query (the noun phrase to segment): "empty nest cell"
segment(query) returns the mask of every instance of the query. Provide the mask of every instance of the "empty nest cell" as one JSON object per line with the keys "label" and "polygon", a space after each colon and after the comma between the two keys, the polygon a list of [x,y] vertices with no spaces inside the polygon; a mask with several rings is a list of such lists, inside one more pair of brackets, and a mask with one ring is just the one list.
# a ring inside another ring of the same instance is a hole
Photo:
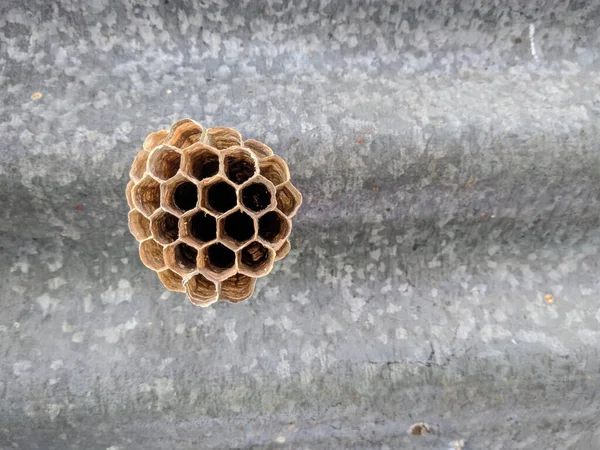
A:
{"label": "empty nest cell", "polygon": [[185,274],[193,272],[196,268],[198,252],[197,249],[185,243],[179,243],[175,245],[165,248],[164,255],[166,265],[175,271],[180,274]]}
{"label": "empty nest cell", "polygon": [[220,237],[229,243],[233,246],[242,244],[253,238],[255,234],[255,229],[254,220],[245,213],[238,210],[231,213],[220,220]]}
{"label": "empty nest cell", "polygon": [[128,215],[129,223],[129,227],[131,232],[138,241],[141,241],[151,236],[150,221],[142,214],[136,210],[131,210]]}
{"label": "empty nest cell", "polygon": [[264,183],[254,182],[242,188],[241,196],[242,202],[245,207],[251,211],[258,212],[265,210],[271,205],[272,197],[271,193]]}
{"label": "empty nest cell", "polygon": [[278,187],[276,196],[278,209],[285,214],[289,218],[293,217],[296,213],[301,203],[302,199],[301,194],[297,190],[292,184],[288,182],[283,185]]}
{"label": "empty nest cell", "polygon": [[160,243],[166,245],[175,241],[178,237],[178,225],[179,221],[177,217],[170,213],[164,211],[160,211],[151,218],[151,229],[153,237]]}
{"label": "empty nest cell", "polygon": [[240,145],[242,137],[240,133],[230,128],[224,127],[214,127],[208,129],[206,135],[206,143],[211,146],[219,150],[224,150],[229,148],[233,146]]}
{"label": "empty nest cell", "polygon": [[224,156],[224,172],[229,180],[239,185],[242,184],[254,176],[256,172],[256,166],[255,161],[247,150],[240,149],[230,152]]}
{"label": "empty nest cell", "polygon": [[179,171],[181,156],[180,152],[175,148],[163,145],[152,151],[148,160],[148,168],[149,172],[159,179],[162,180],[167,180],[173,177]]}
{"label": "empty nest cell", "polygon": [[244,300],[250,297],[254,291],[256,279],[239,273],[225,280],[221,284],[221,294],[223,298],[232,302],[236,302]]}
{"label": "empty nest cell", "polygon": [[132,192],[132,198],[134,206],[143,214],[148,217],[160,207],[160,184],[155,180],[148,176],[146,176],[133,187]]}
{"label": "empty nest cell", "polygon": [[206,208],[216,213],[224,213],[234,208],[237,204],[237,198],[235,188],[225,181],[219,181],[203,188],[202,205]]}
{"label": "empty nest cell", "polygon": [[289,253],[291,249],[291,245],[289,241],[290,240],[286,240],[276,252],[275,259],[275,261],[278,261],[284,258]]}
{"label": "empty nest cell", "polygon": [[201,306],[206,306],[216,300],[217,292],[216,284],[201,274],[196,274],[186,282],[185,289],[192,303]]}
{"label": "empty nest cell", "polygon": [[259,236],[266,241],[272,244],[277,244],[288,237],[291,231],[291,225],[286,217],[277,211],[271,211],[263,215],[259,220]]}
{"label": "empty nest cell", "polygon": [[140,258],[144,264],[149,268],[156,271],[162,270],[166,267],[163,255],[163,247],[152,239],[148,239],[140,243],[139,252]]}
{"label": "empty nest cell", "polygon": [[158,276],[161,281],[166,288],[172,291],[181,292],[185,292],[183,285],[183,280],[181,276],[170,269],[163,270],[165,271],[158,272]]}
{"label": "empty nest cell", "polygon": [[234,252],[223,245],[224,244],[217,243],[210,246],[206,251],[206,259],[205,266],[215,272],[219,272],[225,269],[231,268],[235,263],[235,256]]}
{"label": "empty nest cell", "polygon": [[203,271],[205,273],[216,281],[221,281],[236,273],[235,260],[236,260],[235,253],[221,243],[216,243],[202,249],[198,261],[200,267]]}
{"label": "empty nest cell", "polygon": [[271,269],[274,261],[274,252],[270,249],[257,242],[252,242],[241,250],[240,257],[240,269],[243,270],[244,274],[251,276],[258,277],[266,275]]}
{"label": "empty nest cell", "polygon": [[135,182],[139,181],[144,175],[146,171],[146,165],[149,155],[150,154],[146,151],[143,150],[138,153],[132,165],[130,172],[130,178]]}
{"label": "empty nest cell", "polygon": [[148,152],[152,151],[155,148],[163,143],[165,139],[168,134],[168,130],[158,130],[160,131],[153,132],[148,135],[144,141],[143,145],[143,149]]}
{"label": "empty nest cell", "polygon": [[180,184],[175,188],[173,195],[173,202],[176,207],[182,211],[188,211],[192,209],[196,206],[198,198],[198,193],[197,186],[193,183],[188,181]]}
{"label": "empty nest cell", "polygon": [[195,212],[191,217],[181,218],[184,222],[184,227],[182,235],[182,239],[191,239],[192,242],[202,244],[214,240],[217,234],[217,226],[216,219],[212,216],[204,211]]}
{"label": "empty nest cell", "polygon": [[174,124],[165,138],[164,143],[182,149],[194,144],[201,139],[203,132],[202,126],[196,122],[190,119],[182,119]]}
{"label": "empty nest cell", "polygon": [[278,156],[271,156],[260,160],[260,171],[261,175],[270,181],[276,186],[289,181],[290,176],[288,167],[284,160]]}
{"label": "empty nest cell", "polygon": [[164,208],[178,216],[195,208],[198,203],[198,189],[196,184],[180,174],[170,180],[162,183],[161,188],[161,203]]}
{"label": "empty nest cell", "polygon": [[126,188],[126,198],[128,205],[130,209],[136,209],[135,205],[133,201],[133,189],[135,185],[134,181],[130,180],[127,185]]}
{"label": "empty nest cell", "polygon": [[184,151],[182,167],[182,171],[191,177],[201,181],[216,175],[219,169],[219,159],[218,154],[211,149],[203,145],[198,144]]}
{"label": "empty nest cell", "polygon": [[244,147],[249,148],[256,157],[260,159],[274,155],[272,149],[265,144],[255,140],[249,139],[244,142]]}

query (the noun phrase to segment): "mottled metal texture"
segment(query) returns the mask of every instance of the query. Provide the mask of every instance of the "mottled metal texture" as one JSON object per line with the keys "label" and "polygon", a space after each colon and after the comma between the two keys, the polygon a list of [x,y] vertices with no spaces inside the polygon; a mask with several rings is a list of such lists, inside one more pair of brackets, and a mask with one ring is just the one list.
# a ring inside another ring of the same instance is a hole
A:
{"label": "mottled metal texture", "polygon": [[[258,2],[58,2],[4,0],[0,5],[0,243],[2,250],[0,337],[0,447],[33,449],[296,448],[446,448],[464,438],[466,449],[544,448],[599,449],[600,291],[599,270],[600,150],[600,7],[598,2],[474,2],[372,2],[343,0]],[[227,125],[270,146],[287,160],[305,202],[295,222],[291,252],[268,279],[259,280],[254,298],[241,305],[218,304],[207,310],[192,308],[182,294],[168,293],[138,259],[136,241],[128,234],[124,191],[130,164],[145,135],[184,117],[195,117],[208,126]],[[435,434],[408,436],[410,424],[427,422]]]}

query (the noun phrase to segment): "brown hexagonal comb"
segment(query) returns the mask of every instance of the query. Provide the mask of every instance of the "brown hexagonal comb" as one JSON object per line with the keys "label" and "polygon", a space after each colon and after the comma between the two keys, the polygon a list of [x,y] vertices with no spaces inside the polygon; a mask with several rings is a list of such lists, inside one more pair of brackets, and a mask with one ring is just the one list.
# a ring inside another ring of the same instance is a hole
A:
{"label": "brown hexagonal comb", "polygon": [[266,145],[254,140],[243,141],[240,133],[230,128],[220,127],[206,129],[191,119],[182,119],[169,129],[151,133],[145,140],[132,165],[126,191],[129,208],[129,229],[140,245],[140,257],[144,265],[156,272],[160,280],[168,290],[186,292],[193,305],[207,306],[219,300],[236,303],[247,299],[253,294],[256,279],[269,273],[275,263],[287,255],[291,247],[288,239],[292,229],[292,220],[302,201],[302,196],[292,184],[287,164]]}

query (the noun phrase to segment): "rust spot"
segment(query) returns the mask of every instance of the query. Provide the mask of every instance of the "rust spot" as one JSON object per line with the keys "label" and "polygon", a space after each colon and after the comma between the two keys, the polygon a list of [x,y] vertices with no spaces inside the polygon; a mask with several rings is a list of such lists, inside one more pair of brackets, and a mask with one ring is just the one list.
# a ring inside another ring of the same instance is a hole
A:
{"label": "rust spot", "polygon": [[364,142],[364,139],[358,139],[357,138],[356,143],[361,144],[365,143]]}
{"label": "rust spot", "polygon": [[77,204],[75,207],[76,210],[78,211],[82,211],[84,208],[82,204]]}
{"label": "rust spot", "polygon": [[31,97],[32,100],[39,100],[44,95],[40,92],[36,92],[32,94]]}
{"label": "rust spot", "polygon": [[554,296],[550,294],[546,294],[544,297],[545,302],[549,304],[552,304],[554,301]]}
{"label": "rust spot", "polygon": [[376,192],[379,191],[379,186],[375,185],[372,187],[372,190]]}
{"label": "rust spot", "polygon": [[433,429],[427,424],[423,422],[419,422],[410,426],[408,433],[412,435],[420,435],[431,434],[433,433]]}

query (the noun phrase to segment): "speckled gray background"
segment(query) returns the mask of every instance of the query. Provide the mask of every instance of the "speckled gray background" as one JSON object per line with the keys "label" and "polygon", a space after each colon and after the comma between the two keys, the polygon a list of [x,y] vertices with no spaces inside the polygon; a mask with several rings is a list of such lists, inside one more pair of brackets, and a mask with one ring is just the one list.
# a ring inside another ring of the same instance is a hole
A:
{"label": "speckled gray background", "polygon": [[[348,0],[243,2],[4,0],[0,4],[0,273],[0,447],[25,449],[316,448],[458,448],[462,438],[466,449],[600,449],[600,354],[600,3],[532,0],[524,2],[386,2]],[[305,196],[292,236],[293,250],[269,277],[258,282],[256,295],[246,304],[195,308],[180,294],[165,292],[154,273],[142,266],[127,227],[125,189],[129,167],[146,134],[189,116],[208,126],[227,125],[270,145],[289,162],[294,182]],[[419,438],[405,432],[417,420],[431,424],[436,434]]]}

